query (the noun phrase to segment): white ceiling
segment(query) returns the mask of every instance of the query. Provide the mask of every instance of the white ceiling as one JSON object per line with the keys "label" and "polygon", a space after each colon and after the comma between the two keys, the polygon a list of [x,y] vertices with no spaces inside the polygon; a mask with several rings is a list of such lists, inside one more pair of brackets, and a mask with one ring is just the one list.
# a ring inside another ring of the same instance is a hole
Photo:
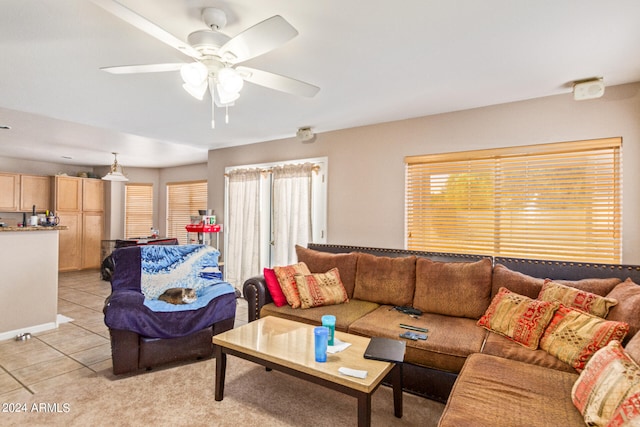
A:
{"label": "white ceiling", "polygon": [[115,150],[122,165],[134,167],[164,167],[206,162],[208,149],[293,137],[298,127],[311,126],[315,133],[564,93],[570,96],[572,81],[601,76],[607,86],[640,81],[640,0],[559,0],[410,0],[394,1],[372,0],[120,0],[127,6],[184,41],[191,31],[207,28],[199,18],[202,8],[216,6],[226,11],[229,23],[223,31],[231,36],[271,16],[280,14],[300,32],[298,36],[279,48],[242,64],[303,80],[322,88],[314,98],[301,98],[247,83],[234,107],[230,108],[230,124],[223,124],[224,109],[216,108],[217,127],[210,129],[210,101],[196,101],[183,90],[178,72],[129,75],[113,75],[98,69],[108,66],[189,61],[184,55],[112,15],[88,0],[0,0],[0,125],[10,126],[11,130],[0,130],[0,156],[92,166],[109,165]]}

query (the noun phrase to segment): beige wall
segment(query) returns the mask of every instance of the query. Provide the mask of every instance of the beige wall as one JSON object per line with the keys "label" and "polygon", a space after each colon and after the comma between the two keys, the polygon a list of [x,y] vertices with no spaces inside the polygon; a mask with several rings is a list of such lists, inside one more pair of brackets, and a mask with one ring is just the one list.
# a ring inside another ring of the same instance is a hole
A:
{"label": "beige wall", "polygon": [[640,160],[640,83],[607,88],[603,98],[577,102],[568,94],[438,115],[319,134],[314,143],[301,143],[294,138],[210,151],[208,171],[210,207],[215,209],[223,224],[224,167],[321,156],[329,157],[328,198],[328,243],[404,248],[404,156],[414,155],[622,136],[623,140],[623,263],[640,264],[640,196],[636,189],[640,179],[640,168],[635,167]]}

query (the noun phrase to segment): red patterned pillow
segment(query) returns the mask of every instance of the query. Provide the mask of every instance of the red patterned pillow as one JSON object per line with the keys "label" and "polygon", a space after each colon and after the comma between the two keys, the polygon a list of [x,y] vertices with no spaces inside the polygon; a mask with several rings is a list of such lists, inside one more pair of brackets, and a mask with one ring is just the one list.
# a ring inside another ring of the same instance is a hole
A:
{"label": "red patterned pillow", "polygon": [[301,305],[299,294],[294,276],[297,274],[307,275],[311,274],[307,266],[304,262],[299,262],[299,263],[287,266],[277,266],[273,268],[283,293],[289,305],[293,308],[299,308]]}
{"label": "red patterned pillow", "polygon": [[530,349],[537,349],[540,338],[560,303],[536,300],[512,292],[502,286],[483,316],[477,321],[478,325],[504,336]]}
{"label": "red patterned pillow", "polygon": [[595,353],[586,365],[572,389],[571,395],[573,403],[583,416],[587,425],[614,427],[631,426],[637,426],[640,419],[640,368],[628,355],[618,341],[612,341]]}
{"label": "red patterned pillow", "polygon": [[546,279],[540,292],[538,299],[546,301],[558,301],[568,307],[573,307],[594,315],[604,318],[607,316],[610,308],[616,305],[618,301],[614,299],[605,297],[575,288],[554,282],[550,279]]}
{"label": "red patterned pillow", "polygon": [[288,304],[286,298],[281,288],[277,277],[274,270],[269,268],[264,268],[263,273],[267,287],[274,303],[278,307]]}
{"label": "red patterned pillow", "polygon": [[348,297],[344,286],[340,278],[338,268],[334,268],[325,273],[317,273],[309,275],[296,275],[295,278],[301,301],[301,308],[307,308],[338,304],[348,302]]}
{"label": "red patterned pillow", "polygon": [[575,368],[579,372],[583,370],[586,364],[596,351],[605,346],[612,340],[622,341],[629,330],[629,324],[622,322],[608,321],[573,308],[566,307],[561,305],[555,314],[540,341],[540,348]]}

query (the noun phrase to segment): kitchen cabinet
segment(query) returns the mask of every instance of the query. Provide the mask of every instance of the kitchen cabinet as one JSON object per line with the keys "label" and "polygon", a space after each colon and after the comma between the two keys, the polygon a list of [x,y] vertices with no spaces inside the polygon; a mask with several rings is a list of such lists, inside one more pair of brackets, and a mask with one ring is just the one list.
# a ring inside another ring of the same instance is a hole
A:
{"label": "kitchen cabinet", "polygon": [[86,212],[82,214],[83,218],[82,251],[82,269],[100,268],[101,262],[101,248],[103,224],[103,214],[98,212]]}
{"label": "kitchen cabinet", "polygon": [[82,209],[83,185],[83,179],[67,176],[54,176],[54,188],[55,212],[61,211],[74,212],[80,212]]}
{"label": "kitchen cabinet", "polygon": [[54,181],[54,195],[56,214],[60,219],[60,225],[68,226],[68,230],[60,232],[59,259],[59,271],[64,271],[99,268],[101,263],[100,254],[104,223],[104,190],[103,181],[97,179],[62,176],[55,176]]}
{"label": "kitchen cabinet", "polygon": [[82,268],[81,237],[82,239],[82,213],[66,212],[59,211],[57,214],[60,220],[60,224],[66,226],[67,230],[60,231],[59,236],[59,257],[58,270],[63,271],[78,270]]}
{"label": "kitchen cabinet", "polygon": [[43,212],[48,209],[51,209],[50,177],[46,176],[30,175],[15,173],[0,173],[0,212],[31,212],[34,204],[38,212]]}
{"label": "kitchen cabinet", "polygon": [[82,202],[82,208],[83,212],[104,212],[104,186],[102,180],[94,179],[83,179]]}
{"label": "kitchen cabinet", "polygon": [[35,205],[38,212],[42,212],[52,209],[51,200],[51,193],[50,189],[51,185],[51,180],[49,176],[23,175],[20,175],[20,211],[31,211],[33,206]]}
{"label": "kitchen cabinet", "polygon": [[0,173],[0,212],[14,212],[18,210],[19,202],[19,193],[20,175],[12,173]]}

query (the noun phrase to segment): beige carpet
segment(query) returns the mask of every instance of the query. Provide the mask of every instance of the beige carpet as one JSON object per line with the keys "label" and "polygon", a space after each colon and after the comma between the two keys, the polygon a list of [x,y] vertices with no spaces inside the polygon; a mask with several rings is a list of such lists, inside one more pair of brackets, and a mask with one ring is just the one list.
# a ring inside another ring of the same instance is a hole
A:
{"label": "beige carpet", "polygon": [[[69,387],[52,392],[35,394],[25,403],[28,413],[1,413],[0,425],[53,426],[135,426],[139,425],[202,426],[353,426],[357,425],[357,404],[356,399],[275,371],[267,372],[263,367],[229,355],[224,399],[220,403],[214,400],[215,359],[115,378],[109,370],[100,372]],[[404,393],[404,417],[400,419],[394,417],[392,393],[390,387],[382,386],[375,392],[372,401],[372,426],[436,426],[445,405]],[[31,412],[34,404],[36,408],[44,408],[45,412]]]}

